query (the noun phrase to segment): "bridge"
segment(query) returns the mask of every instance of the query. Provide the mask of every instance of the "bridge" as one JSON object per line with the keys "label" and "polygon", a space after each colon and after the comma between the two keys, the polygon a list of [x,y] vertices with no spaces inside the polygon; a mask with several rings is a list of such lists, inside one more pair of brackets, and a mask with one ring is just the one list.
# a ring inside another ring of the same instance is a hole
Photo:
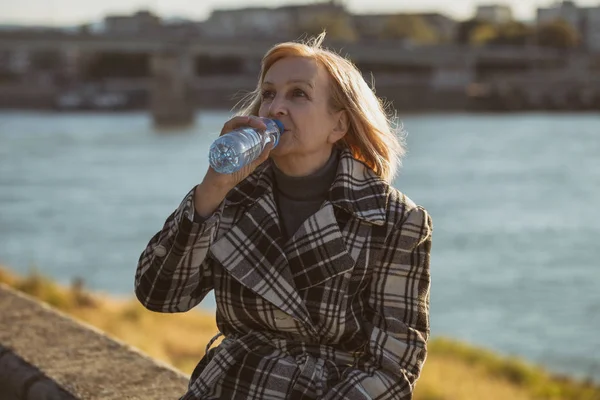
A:
{"label": "bridge", "polygon": [[[225,39],[203,38],[183,39],[170,37],[165,35],[119,36],[107,34],[80,34],[0,32],[0,51],[21,51],[30,52],[54,50],[98,53],[103,52],[122,52],[132,54],[153,54],[174,51],[186,51],[189,55],[232,56],[243,58],[260,59],[277,41],[253,39]],[[513,47],[497,48],[445,45],[412,47],[396,41],[385,41],[380,40],[372,42],[344,42],[326,41],[326,45],[347,55],[355,62],[402,64],[417,63],[432,65],[444,65],[492,59],[505,62],[542,61],[553,60],[564,55],[561,51],[540,48],[533,51],[529,48],[517,48]]]}
{"label": "bridge", "polygon": [[[347,43],[329,41],[324,44],[353,61],[369,79],[374,76],[378,94],[393,102],[397,108],[410,108],[422,102],[435,108],[450,104],[459,108],[469,108],[472,101],[480,103],[487,97],[503,96],[507,99],[513,98],[514,89],[536,91],[535,97],[546,96],[544,82],[534,78],[541,73],[558,75],[559,91],[571,90],[580,86],[593,87],[586,97],[592,104],[597,96],[600,102],[600,88],[596,78],[600,77],[600,56],[533,47],[464,47],[452,45],[412,47],[398,42],[386,41]],[[79,67],[78,61],[92,54],[115,53],[144,55],[148,60],[150,75],[142,84],[150,94],[150,107],[157,123],[164,124],[191,121],[194,104],[215,101],[226,93],[229,97],[238,91],[249,91],[254,88],[261,58],[276,41],[249,39],[179,38],[166,35],[123,36],[87,34],[18,32],[2,32],[0,36],[0,53],[32,54],[38,52],[59,52],[75,72]],[[487,89],[472,97],[470,86],[484,84]]]}

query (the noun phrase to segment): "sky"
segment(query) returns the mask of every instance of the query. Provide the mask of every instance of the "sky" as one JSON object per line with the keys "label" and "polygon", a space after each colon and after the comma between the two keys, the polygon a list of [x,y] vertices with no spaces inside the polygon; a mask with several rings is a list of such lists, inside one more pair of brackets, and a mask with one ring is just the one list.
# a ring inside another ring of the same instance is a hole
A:
{"label": "sky", "polygon": [[[11,24],[44,25],[60,26],[65,25],[75,25],[88,22],[100,22],[106,14],[129,14],[139,10],[149,10],[163,17],[180,17],[196,20],[206,19],[212,9],[234,8],[260,6],[274,7],[289,4],[298,4],[310,2],[306,0],[92,0],[0,0],[0,23]],[[471,0],[421,0],[417,1],[399,0],[344,0],[350,12],[360,13],[437,11],[458,19],[465,19],[472,16],[477,5],[483,1]],[[530,20],[534,18],[536,8],[551,5],[554,0],[484,0],[485,4],[497,3],[511,6],[515,18],[523,20]],[[575,0],[581,6],[600,6],[600,0]]]}

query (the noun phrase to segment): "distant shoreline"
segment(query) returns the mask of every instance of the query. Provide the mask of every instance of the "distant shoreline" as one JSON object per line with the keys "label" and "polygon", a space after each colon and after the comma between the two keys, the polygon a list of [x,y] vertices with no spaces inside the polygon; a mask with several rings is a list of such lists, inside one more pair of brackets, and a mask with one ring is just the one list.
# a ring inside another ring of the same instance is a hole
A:
{"label": "distant shoreline", "polygon": [[[508,111],[492,110],[459,110],[447,109],[449,110],[437,109],[409,110],[396,109],[396,111],[402,115],[418,116],[419,115],[524,115],[532,114],[539,115],[600,115],[600,109],[596,110],[512,110]],[[120,110],[59,110],[52,108],[0,107],[0,113],[41,113],[51,115],[116,115],[139,114],[147,114],[151,116],[149,108],[140,108]],[[210,112],[216,112],[231,113],[235,110],[225,107],[196,107],[194,111],[197,113]]]}

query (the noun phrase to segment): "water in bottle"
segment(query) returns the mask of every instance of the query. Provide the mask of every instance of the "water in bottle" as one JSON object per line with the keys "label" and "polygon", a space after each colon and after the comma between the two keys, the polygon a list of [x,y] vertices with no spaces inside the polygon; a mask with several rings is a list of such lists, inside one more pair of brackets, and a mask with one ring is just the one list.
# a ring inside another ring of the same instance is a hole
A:
{"label": "water in bottle", "polygon": [[284,130],[283,124],[279,121],[274,119],[260,118],[268,128],[264,131],[259,131],[250,127],[240,128],[223,135],[213,142],[209,150],[209,162],[212,168],[216,171],[223,174],[230,174],[239,170],[254,161],[262,152],[268,143],[273,143],[273,147],[277,146],[281,134]]}

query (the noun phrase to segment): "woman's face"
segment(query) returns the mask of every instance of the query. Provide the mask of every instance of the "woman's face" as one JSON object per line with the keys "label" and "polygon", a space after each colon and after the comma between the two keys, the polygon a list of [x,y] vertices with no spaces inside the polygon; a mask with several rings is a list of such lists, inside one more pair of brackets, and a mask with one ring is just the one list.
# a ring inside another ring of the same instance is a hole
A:
{"label": "woman's face", "polygon": [[280,60],[273,64],[264,77],[262,88],[262,99],[258,116],[278,119],[283,123],[285,130],[277,147],[271,152],[271,156],[279,167],[286,173],[297,176],[311,173],[319,169],[328,159],[334,143],[345,135],[348,128],[345,112],[333,112],[330,108],[330,79],[326,69],[311,58],[289,57]]}

